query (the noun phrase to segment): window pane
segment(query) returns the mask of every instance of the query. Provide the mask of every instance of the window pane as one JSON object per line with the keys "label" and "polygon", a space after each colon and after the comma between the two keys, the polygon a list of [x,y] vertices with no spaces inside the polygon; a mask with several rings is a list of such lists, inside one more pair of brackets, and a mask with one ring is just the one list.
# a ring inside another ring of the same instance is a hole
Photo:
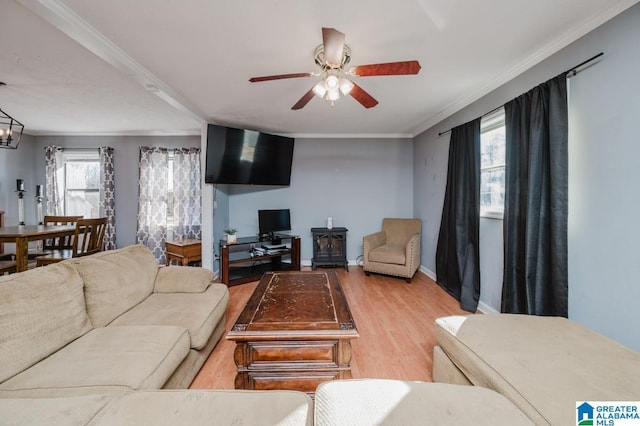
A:
{"label": "window pane", "polygon": [[506,140],[505,129],[505,116],[504,109],[500,109],[483,117],[481,127],[481,140],[480,144],[481,154],[481,200],[480,204],[481,216],[486,217],[498,218],[501,217],[504,209]]}
{"label": "window pane", "polygon": [[485,168],[505,164],[505,127],[502,126],[495,129],[482,133],[481,138],[481,168]]}
{"label": "window pane", "polygon": [[499,211],[503,211],[505,186],[505,172],[504,167],[490,170],[481,171],[481,210]]}
{"label": "window pane", "polygon": [[68,190],[66,200],[66,215],[80,215],[86,218],[95,218],[99,217],[99,191]]}
{"label": "window pane", "polygon": [[83,162],[75,161],[66,163],[66,189],[99,189],[99,182],[100,178],[99,167],[99,162]]}

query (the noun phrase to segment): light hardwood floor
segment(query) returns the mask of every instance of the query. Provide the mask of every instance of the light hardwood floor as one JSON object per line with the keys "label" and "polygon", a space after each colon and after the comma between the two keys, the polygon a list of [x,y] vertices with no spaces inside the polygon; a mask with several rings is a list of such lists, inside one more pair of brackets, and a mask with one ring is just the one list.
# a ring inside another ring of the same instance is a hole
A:
{"label": "light hardwood floor", "polygon": [[[352,341],[353,354],[351,364],[353,378],[389,378],[407,380],[432,381],[432,351],[435,344],[434,331],[434,321],[437,317],[469,313],[460,309],[459,303],[425,275],[418,272],[410,285],[402,279],[378,275],[366,276],[360,267],[350,265],[349,272],[342,269],[334,269],[338,274],[359,332],[360,337]],[[234,342],[227,341],[224,335],[203,366],[191,385],[191,389],[233,389],[236,367],[233,361]],[[257,284],[257,282],[230,287],[230,298],[227,310],[227,331],[232,326]]]}

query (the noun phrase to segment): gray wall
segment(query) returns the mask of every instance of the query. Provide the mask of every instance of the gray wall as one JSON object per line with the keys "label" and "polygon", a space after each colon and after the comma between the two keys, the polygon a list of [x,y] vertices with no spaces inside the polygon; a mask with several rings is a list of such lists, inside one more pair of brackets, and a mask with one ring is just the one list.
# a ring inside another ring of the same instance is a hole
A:
{"label": "gray wall", "polygon": [[640,134],[637,127],[640,122],[640,3],[614,21],[581,40],[575,47],[583,56],[594,50],[605,52],[606,57],[598,64],[570,80],[569,205],[569,317],[632,347],[640,352],[640,310],[636,307],[640,299],[640,228],[637,223],[640,216]]}
{"label": "gray wall", "polygon": [[[45,183],[45,173],[44,146],[55,145],[65,148],[97,148],[101,146],[109,146],[114,148],[115,185],[116,197],[116,239],[118,248],[135,244],[137,224],[138,172],[139,148],[143,146],[154,146],[170,148],[185,147],[200,147],[200,136],[67,136],[41,136],[36,138],[34,156],[35,175],[38,182]],[[24,148],[21,144],[19,151]]]}
{"label": "gray wall", "polygon": [[[18,201],[16,190],[16,179],[24,179],[26,193],[24,197],[25,215],[25,223],[30,224],[36,224],[36,211],[35,190],[37,184],[44,184],[44,181],[39,181],[35,173],[36,165],[36,155],[38,151],[34,145],[34,137],[23,134],[23,138],[18,149],[0,149],[0,210],[5,211],[5,221],[7,226],[18,225]],[[12,245],[6,248],[11,251]]]}
{"label": "gray wall", "polygon": [[[379,231],[383,217],[412,217],[413,197],[412,168],[412,141],[408,139],[314,139],[296,138],[291,181],[291,186],[286,188],[250,187],[230,187],[229,206],[229,225],[239,229],[239,236],[254,235],[258,233],[257,210],[262,209],[290,208],[293,232],[301,236],[301,260],[308,265],[312,256],[311,227],[326,227],[327,217],[333,217],[333,227],[345,227],[349,229],[347,236],[348,246],[347,254],[350,261],[355,261],[362,253],[362,236]],[[216,238],[222,230],[216,229]]]}
{"label": "gray wall", "polygon": [[[414,188],[415,214],[423,219],[423,252],[422,263],[431,273],[435,272],[435,253],[445,186],[449,135],[438,137],[437,133],[478,117],[565,70],[602,51],[606,53],[602,60],[570,79],[569,204],[569,317],[640,351],[640,310],[635,308],[634,302],[640,300],[640,287],[637,283],[640,270],[640,228],[635,225],[640,212],[640,178],[638,133],[633,127],[640,116],[640,44],[640,3],[521,75],[415,138],[414,159]],[[499,310],[502,281],[502,221],[481,218],[481,307]]]}

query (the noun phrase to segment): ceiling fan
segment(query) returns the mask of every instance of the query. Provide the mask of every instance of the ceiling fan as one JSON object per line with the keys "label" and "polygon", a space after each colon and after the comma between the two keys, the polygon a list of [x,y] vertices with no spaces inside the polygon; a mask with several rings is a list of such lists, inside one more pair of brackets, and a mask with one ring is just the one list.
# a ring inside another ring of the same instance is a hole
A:
{"label": "ceiling fan", "polygon": [[317,83],[293,105],[292,110],[298,110],[304,107],[315,95],[327,101],[333,106],[335,101],[340,98],[340,93],[351,96],[366,108],[371,108],[377,105],[378,101],[349,78],[388,75],[414,75],[418,73],[421,67],[418,61],[414,60],[408,61],[363,65],[352,67],[346,72],[344,68],[351,58],[351,49],[345,43],[345,34],[333,28],[322,28],[323,43],[315,49],[314,55],[315,63],[322,69],[318,73],[299,73],[275,75],[249,78],[249,82],[259,82],[283,79],[322,76],[322,80]]}

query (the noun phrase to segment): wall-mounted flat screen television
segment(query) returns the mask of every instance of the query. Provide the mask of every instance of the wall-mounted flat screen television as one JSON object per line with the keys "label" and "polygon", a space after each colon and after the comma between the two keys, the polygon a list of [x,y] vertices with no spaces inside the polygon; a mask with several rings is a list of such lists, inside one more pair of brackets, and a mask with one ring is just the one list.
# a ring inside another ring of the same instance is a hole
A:
{"label": "wall-mounted flat screen television", "polygon": [[275,209],[265,210],[258,210],[259,228],[259,233],[261,236],[272,235],[277,232],[286,231],[291,231],[290,209]]}
{"label": "wall-mounted flat screen television", "polygon": [[209,183],[224,184],[267,185],[289,186],[290,182],[294,143],[295,139],[288,137],[280,136],[254,131],[208,124],[207,140],[205,182]]}

